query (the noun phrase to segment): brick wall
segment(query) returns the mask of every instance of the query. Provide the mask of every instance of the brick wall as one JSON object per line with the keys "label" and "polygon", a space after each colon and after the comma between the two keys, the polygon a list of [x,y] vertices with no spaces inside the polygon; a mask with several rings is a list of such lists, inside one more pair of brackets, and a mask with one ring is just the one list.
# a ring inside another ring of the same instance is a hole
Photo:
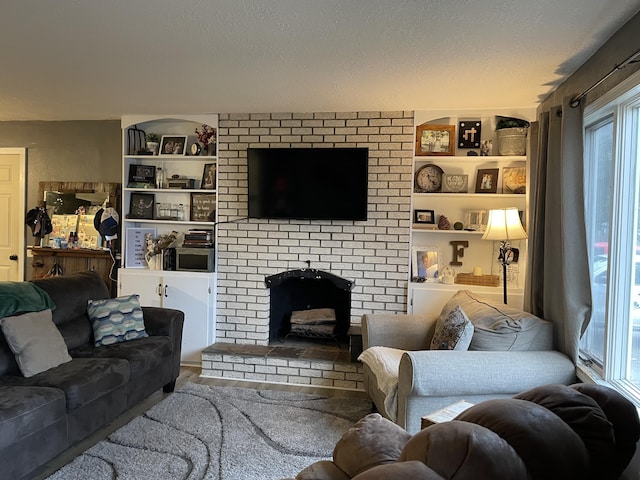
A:
{"label": "brick wall", "polygon": [[[217,341],[234,343],[267,345],[269,335],[269,291],[264,284],[265,277],[290,269],[306,268],[306,260],[311,260],[311,267],[329,272],[355,282],[352,292],[352,323],[359,323],[362,313],[405,311],[410,217],[411,166],[413,151],[413,111],[389,112],[220,114],[218,156],[218,259]],[[247,172],[246,149],[250,147],[369,147],[369,199],[368,220],[363,222],[317,221],[247,220]]]}

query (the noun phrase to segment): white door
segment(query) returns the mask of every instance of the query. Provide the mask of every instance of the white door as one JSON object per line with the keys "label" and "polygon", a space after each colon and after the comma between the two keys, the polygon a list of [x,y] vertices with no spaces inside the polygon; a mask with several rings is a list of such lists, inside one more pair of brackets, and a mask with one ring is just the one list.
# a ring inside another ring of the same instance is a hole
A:
{"label": "white door", "polygon": [[212,276],[199,274],[190,274],[180,271],[178,276],[173,272],[164,272],[163,307],[184,311],[184,319],[181,358],[182,364],[201,365],[202,350],[212,344],[215,340],[215,328],[213,324],[213,294],[214,288]]}
{"label": "white door", "polygon": [[0,281],[24,281],[25,249],[25,226],[26,204],[25,200],[26,178],[25,174],[26,168],[26,148],[0,148]]}
{"label": "white door", "polygon": [[143,306],[162,307],[161,296],[161,292],[163,288],[161,272],[142,269],[119,269],[118,274],[118,296],[124,296],[134,294],[138,294],[140,303]]}

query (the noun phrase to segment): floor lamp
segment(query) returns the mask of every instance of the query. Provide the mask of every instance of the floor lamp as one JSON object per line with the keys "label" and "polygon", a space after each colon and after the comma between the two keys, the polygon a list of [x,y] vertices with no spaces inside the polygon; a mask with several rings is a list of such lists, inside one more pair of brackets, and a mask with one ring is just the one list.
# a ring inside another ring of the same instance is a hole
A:
{"label": "floor lamp", "polygon": [[484,240],[500,241],[500,249],[499,260],[501,261],[503,270],[503,281],[504,303],[507,304],[507,265],[510,264],[513,258],[513,252],[509,242],[513,240],[527,239],[527,234],[523,228],[517,208],[506,208],[504,209],[493,209],[489,211],[488,221],[486,229],[482,238]]}

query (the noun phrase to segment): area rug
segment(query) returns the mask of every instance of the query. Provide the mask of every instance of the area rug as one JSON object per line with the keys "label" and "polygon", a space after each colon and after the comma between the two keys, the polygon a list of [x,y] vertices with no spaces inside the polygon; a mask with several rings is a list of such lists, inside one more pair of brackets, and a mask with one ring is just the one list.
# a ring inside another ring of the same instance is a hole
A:
{"label": "area rug", "polygon": [[210,386],[188,383],[186,385],[85,452],[52,475],[47,480],[113,480],[203,479],[222,480],[270,480],[296,476],[299,471],[315,461],[331,458],[334,446],[342,434],[358,420],[370,412],[371,403],[365,399],[333,398],[301,393]]}

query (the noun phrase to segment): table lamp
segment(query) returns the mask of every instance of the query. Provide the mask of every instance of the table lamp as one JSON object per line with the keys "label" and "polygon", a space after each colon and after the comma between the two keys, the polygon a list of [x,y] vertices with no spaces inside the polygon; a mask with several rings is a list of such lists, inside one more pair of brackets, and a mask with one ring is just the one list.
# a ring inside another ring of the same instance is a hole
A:
{"label": "table lamp", "polygon": [[493,209],[489,211],[488,222],[482,240],[500,241],[500,249],[499,260],[501,261],[503,270],[503,281],[504,303],[507,304],[507,266],[513,258],[513,253],[510,244],[511,240],[527,239],[527,234],[523,228],[517,208],[506,208],[502,209]]}

